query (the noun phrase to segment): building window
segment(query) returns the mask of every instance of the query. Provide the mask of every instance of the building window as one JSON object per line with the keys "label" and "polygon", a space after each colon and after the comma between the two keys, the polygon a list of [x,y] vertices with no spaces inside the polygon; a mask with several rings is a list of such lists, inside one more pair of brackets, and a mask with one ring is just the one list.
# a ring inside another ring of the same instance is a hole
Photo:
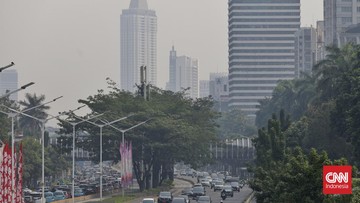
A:
{"label": "building window", "polygon": [[352,7],[341,7],[341,11],[344,12],[352,12]]}
{"label": "building window", "polygon": [[227,90],[227,85],[224,85],[224,92],[228,91]]}
{"label": "building window", "polygon": [[343,17],[342,19],[342,23],[351,23],[352,22],[352,18],[350,17]]}
{"label": "building window", "polygon": [[359,14],[360,10],[360,7],[357,7],[357,11]]}

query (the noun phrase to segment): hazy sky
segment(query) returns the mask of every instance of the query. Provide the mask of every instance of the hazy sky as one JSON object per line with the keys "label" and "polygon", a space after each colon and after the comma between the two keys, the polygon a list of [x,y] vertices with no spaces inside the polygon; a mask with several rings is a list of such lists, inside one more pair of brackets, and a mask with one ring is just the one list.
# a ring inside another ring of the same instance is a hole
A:
{"label": "hazy sky", "polygon": [[[43,94],[50,100],[59,96],[65,96],[60,100],[51,104],[51,113],[73,109],[79,106],[77,100],[96,94],[97,90],[106,88],[106,77],[109,77],[119,84],[120,72],[120,17],[122,10],[128,8],[130,0],[0,0],[0,67],[9,64],[12,60],[17,65],[13,67],[17,70],[19,75],[19,86],[32,81],[36,83],[28,89],[19,93],[19,99],[24,99],[24,92]],[[158,86],[164,88],[168,78],[168,58],[170,49],[173,44],[179,55],[185,55],[199,59],[199,70],[200,80],[209,79],[209,72],[227,72],[227,0],[148,0],[149,8],[155,10],[158,18]],[[310,26],[323,19],[322,0],[302,0],[302,26]]]}

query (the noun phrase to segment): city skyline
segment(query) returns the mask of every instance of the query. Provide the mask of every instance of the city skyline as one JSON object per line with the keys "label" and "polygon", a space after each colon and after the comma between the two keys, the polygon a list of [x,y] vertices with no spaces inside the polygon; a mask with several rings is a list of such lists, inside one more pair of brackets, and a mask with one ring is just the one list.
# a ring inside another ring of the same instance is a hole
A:
{"label": "city skyline", "polygon": [[[20,85],[31,81],[35,82],[34,86],[25,91],[19,92],[19,99],[23,99],[25,93],[45,94],[47,101],[62,95],[63,99],[51,105],[50,113],[71,109],[78,107],[77,100],[96,94],[98,89],[106,89],[107,85],[105,79],[109,77],[119,84],[120,50],[120,17],[122,10],[129,8],[130,0],[100,2],[93,0],[68,1],[70,0],[56,1],[35,0],[30,2],[26,1],[1,1],[0,6],[0,29],[1,33],[0,44],[0,64],[5,65],[13,61],[18,72]],[[202,0],[194,1],[186,0],[178,1],[148,0],[149,8],[156,11],[158,18],[158,86],[164,89],[168,78],[168,53],[172,45],[176,45],[177,51],[199,59],[199,80],[208,80],[210,72],[227,72],[228,57],[227,40],[227,3],[216,0]],[[302,2],[302,26],[315,26],[315,22],[322,19],[322,0]],[[187,15],[183,15],[185,10]]]}

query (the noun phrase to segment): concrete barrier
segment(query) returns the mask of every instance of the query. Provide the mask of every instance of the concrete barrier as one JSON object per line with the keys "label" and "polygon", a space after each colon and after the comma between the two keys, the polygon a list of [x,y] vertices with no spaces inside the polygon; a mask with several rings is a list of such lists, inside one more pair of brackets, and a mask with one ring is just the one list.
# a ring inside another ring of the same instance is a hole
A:
{"label": "concrete barrier", "polygon": [[254,191],[242,202],[245,203],[250,203],[254,197],[255,196],[255,192]]}

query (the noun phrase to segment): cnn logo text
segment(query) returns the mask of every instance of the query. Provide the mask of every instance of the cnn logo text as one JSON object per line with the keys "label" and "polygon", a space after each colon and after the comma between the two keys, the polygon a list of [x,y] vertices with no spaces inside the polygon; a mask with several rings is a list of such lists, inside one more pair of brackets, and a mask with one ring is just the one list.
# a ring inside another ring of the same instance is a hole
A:
{"label": "cnn logo text", "polygon": [[352,167],[350,166],[323,166],[323,193],[326,194],[351,194],[352,192]]}

